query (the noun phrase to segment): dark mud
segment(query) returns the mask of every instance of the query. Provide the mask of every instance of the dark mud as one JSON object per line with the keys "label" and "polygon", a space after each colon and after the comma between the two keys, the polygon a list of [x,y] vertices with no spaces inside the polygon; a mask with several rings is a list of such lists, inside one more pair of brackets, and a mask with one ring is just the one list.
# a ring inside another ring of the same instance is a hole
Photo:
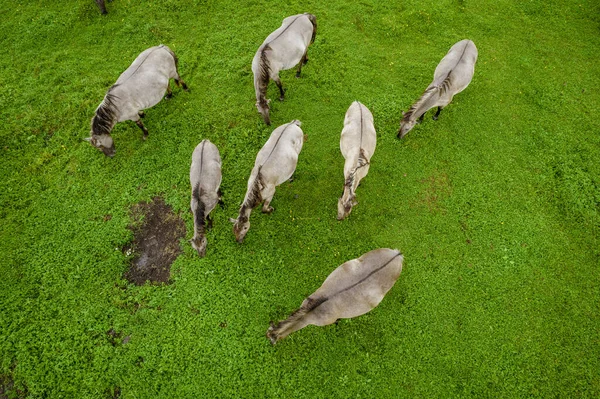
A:
{"label": "dark mud", "polygon": [[133,223],[130,227],[134,234],[134,241],[123,250],[126,255],[134,254],[130,267],[124,274],[124,278],[137,285],[142,285],[147,281],[154,283],[168,283],[170,279],[170,266],[182,252],[179,242],[186,235],[185,223],[178,215],[173,212],[171,207],[165,204],[163,198],[155,197],[151,203],[141,203],[134,205],[131,211]]}

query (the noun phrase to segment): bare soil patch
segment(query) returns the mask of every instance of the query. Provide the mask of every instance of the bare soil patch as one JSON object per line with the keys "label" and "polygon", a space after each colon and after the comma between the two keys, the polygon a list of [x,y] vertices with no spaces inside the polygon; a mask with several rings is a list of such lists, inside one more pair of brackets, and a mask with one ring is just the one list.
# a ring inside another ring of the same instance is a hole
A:
{"label": "bare soil patch", "polygon": [[418,200],[418,204],[425,207],[432,212],[444,211],[440,203],[440,202],[452,194],[452,187],[448,176],[446,173],[435,171],[432,175],[425,179],[421,180],[423,187]]}
{"label": "bare soil patch", "polygon": [[0,375],[0,399],[9,399],[14,398],[18,399],[25,398],[28,394],[26,386],[22,389],[15,387],[13,379],[11,375]]}
{"label": "bare soil patch", "polygon": [[137,285],[142,285],[147,281],[154,283],[168,283],[170,278],[170,266],[182,251],[179,244],[180,239],[186,235],[185,223],[178,215],[173,212],[171,207],[165,204],[161,197],[156,197],[149,203],[140,203],[133,206],[131,211],[133,223],[130,227],[134,234],[134,241],[123,250],[126,255],[134,254],[130,267],[124,274],[124,278]]}

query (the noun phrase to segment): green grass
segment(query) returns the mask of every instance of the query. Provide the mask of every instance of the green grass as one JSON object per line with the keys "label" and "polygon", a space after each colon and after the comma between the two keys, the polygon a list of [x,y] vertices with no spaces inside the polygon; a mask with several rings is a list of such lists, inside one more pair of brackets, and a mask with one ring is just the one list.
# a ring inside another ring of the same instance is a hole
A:
{"label": "green grass", "polygon": [[[108,398],[119,386],[122,398],[272,397],[406,397],[600,397],[600,123],[599,4],[595,1],[360,1],[224,2],[115,0],[101,17],[92,0],[15,2],[0,0],[2,56],[0,60],[0,375],[15,380],[9,398],[25,391],[30,398]],[[285,103],[276,102],[277,86],[270,85],[273,127],[299,118],[308,137],[300,157],[295,181],[278,187],[272,216],[252,213],[252,226],[243,245],[236,244],[227,218],[236,215],[256,153],[270,134],[254,107],[251,60],[260,43],[286,16],[308,11],[317,15],[318,33],[301,80],[290,69],[280,76],[288,89]],[[129,262],[119,250],[131,240],[129,208],[160,194],[185,220],[189,239],[193,232],[188,175],[193,147],[207,137],[222,151],[225,209],[216,208],[206,258],[200,259],[183,239],[184,254],[172,265],[172,285],[135,287],[121,278]],[[282,320],[340,264],[377,247],[399,248],[406,257],[404,272],[380,306],[367,315],[322,328],[310,326],[272,347],[264,336],[270,320]],[[160,43],[168,44],[179,56],[181,75],[191,88],[147,111],[148,141],[133,123],[118,124],[113,134],[118,154],[110,160],[84,142],[93,113],[109,86],[143,49]],[[454,42],[472,38],[480,52],[472,84],[433,122],[430,115],[400,142],[395,137],[400,116],[430,83],[436,65]],[[343,186],[343,159],[338,148],[345,110],[354,99],[362,102],[373,111],[379,140],[369,173],[356,193],[359,203],[347,221],[336,222],[336,205]],[[110,328],[132,338],[126,345],[111,343]]]}

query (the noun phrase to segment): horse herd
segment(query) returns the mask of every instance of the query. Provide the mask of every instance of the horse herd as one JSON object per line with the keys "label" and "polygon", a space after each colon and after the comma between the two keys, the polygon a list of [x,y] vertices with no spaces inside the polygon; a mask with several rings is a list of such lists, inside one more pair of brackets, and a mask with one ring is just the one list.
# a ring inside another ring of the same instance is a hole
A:
{"label": "horse herd", "polygon": [[[374,308],[394,284],[402,269],[403,256],[396,250],[380,248],[343,264],[331,273],[320,288],[303,302],[300,308],[286,320],[270,327],[267,334],[272,343],[309,324],[322,325],[330,324],[341,318],[356,317]],[[114,142],[110,134],[117,122],[133,120],[143,132],[143,139],[148,138],[148,131],[142,122],[143,110],[155,106],[164,96],[171,97],[170,79],[187,91],[187,87],[178,73],[178,60],[174,52],[166,46],[160,45],[143,51],[109,89],[91,121],[91,136],[85,139],[110,158],[116,154]],[[276,128],[258,153],[247,184],[247,190],[236,219],[231,219],[236,240],[242,243],[250,227],[249,219],[252,210],[262,204],[262,213],[270,213],[274,210],[270,204],[275,193],[275,188],[292,177],[303,145],[304,136],[299,119]],[[270,125],[269,101],[266,97],[268,83],[273,80],[279,88],[280,100],[284,100],[285,92],[278,72],[299,66],[295,77],[300,77],[302,66],[308,62],[307,49],[315,40],[317,27],[315,15],[304,13],[285,18],[280,28],[268,35],[257,51],[252,62],[257,109],[266,124]],[[442,109],[452,101],[453,96],[466,88],[471,81],[478,52],[472,40],[462,40],[452,46],[435,70],[434,79],[421,96],[402,117],[397,135],[401,139],[418,123],[422,121],[425,113],[435,107],[439,107],[432,119],[437,120]],[[337,220],[345,219],[357,203],[355,193],[359,183],[367,174],[376,145],[376,133],[372,114],[366,106],[355,100],[346,111],[339,147],[345,159],[343,193],[338,202]],[[193,151],[190,172],[190,181],[192,190],[190,206],[194,216],[194,237],[189,241],[200,257],[205,257],[207,244],[206,229],[212,226],[211,212],[221,200],[220,184],[222,179],[221,160],[218,148],[206,138]]]}

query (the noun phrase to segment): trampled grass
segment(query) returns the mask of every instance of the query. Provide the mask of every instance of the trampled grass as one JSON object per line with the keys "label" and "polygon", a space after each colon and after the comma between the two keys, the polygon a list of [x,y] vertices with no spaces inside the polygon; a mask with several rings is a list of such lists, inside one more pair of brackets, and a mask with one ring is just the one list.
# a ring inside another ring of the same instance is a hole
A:
{"label": "trampled grass", "polygon": [[[596,397],[600,396],[600,216],[599,7],[596,1],[382,1],[226,2],[117,0],[108,4],[109,14],[101,17],[92,0],[23,3],[1,0],[0,117],[0,243],[0,379],[15,381],[8,395],[37,398],[356,397]],[[301,79],[291,69],[280,76],[288,89],[285,103],[276,102],[277,88],[271,85],[273,127],[299,118],[307,136],[294,181],[277,188],[273,215],[251,214],[252,227],[243,245],[236,244],[227,218],[236,215],[255,156],[271,132],[255,110],[250,61],[261,42],[288,15],[309,11],[317,16],[318,32]],[[192,150],[205,137],[222,151],[225,209],[216,208],[206,258],[200,259],[184,240],[184,253],[172,264],[172,285],[134,287],[121,278],[129,263],[120,249],[131,241],[129,208],[160,194],[185,219],[189,238],[193,230],[188,176]],[[406,258],[405,268],[394,288],[372,313],[328,327],[308,327],[272,347],[264,336],[270,320],[282,320],[340,264],[377,247],[399,248]],[[110,160],[84,142],[93,112],[110,85],[142,50],[160,43],[168,44],[180,58],[180,71],[192,92],[181,91],[146,112],[147,142],[133,123],[120,123],[113,132],[118,154]],[[474,80],[434,122],[429,116],[400,142],[394,137],[401,115],[428,85],[438,62],[455,41],[471,38],[480,50]],[[336,204],[344,183],[339,138],[346,109],[356,99],[374,113],[378,140],[370,171],[357,192],[359,203],[347,221],[336,222]]]}

